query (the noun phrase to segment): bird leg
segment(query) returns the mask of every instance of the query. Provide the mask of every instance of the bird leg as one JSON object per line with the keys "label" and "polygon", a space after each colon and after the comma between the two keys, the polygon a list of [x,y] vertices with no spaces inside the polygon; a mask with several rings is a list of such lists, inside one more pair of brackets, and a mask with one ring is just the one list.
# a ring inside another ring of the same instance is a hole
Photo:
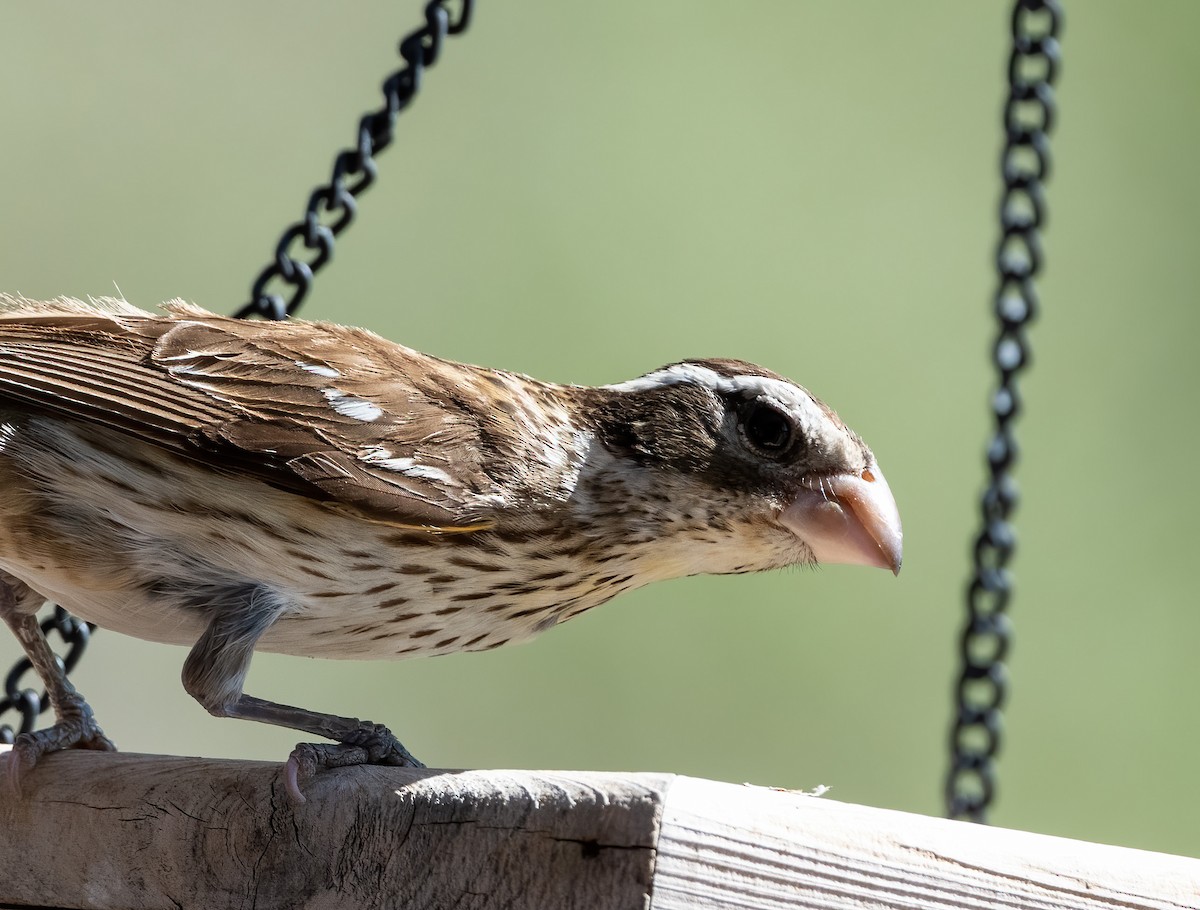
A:
{"label": "bird leg", "polygon": [[387,727],[367,721],[313,712],[300,708],[283,705],[242,694],[229,710],[228,715],[287,727],[335,740],[336,744],[299,743],[293,750],[284,769],[288,793],[296,803],[305,802],[299,783],[314,776],[318,769],[370,764],[417,768],[425,767],[398,740]]}
{"label": "bird leg", "polygon": [[267,587],[247,584],[226,592],[221,608],[213,612],[208,626],[185,660],[182,677],[185,689],[215,716],[245,719],[281,726],[334,740],[336,744],[299,743],[290,755],[285,770],[286,788],[296,803],[306,802],[299,785],[321,769],[363,764],[424,768],[385,726],[367,721],[310,711],[257,698],[242,691],[256,642],[277,618],[289,608],[286,600]]}
{"label": "bird leg", "polygon": [[33,768],[43,755],[71,748],[82,748],[103,751],[116,751],[116,747],[104,734],[85,699],[70,683],[62,666],[42,632],[36,614],[37,606],[44,600],[22,582],[4,573],[0,573],[0,616],[17,637],[33,668],[45,685],[57,722],[45,730],[22,733],[16,737],[11,753],[3,760],[8,764],[3,774],[10,789],[19,797],[21,776]]}

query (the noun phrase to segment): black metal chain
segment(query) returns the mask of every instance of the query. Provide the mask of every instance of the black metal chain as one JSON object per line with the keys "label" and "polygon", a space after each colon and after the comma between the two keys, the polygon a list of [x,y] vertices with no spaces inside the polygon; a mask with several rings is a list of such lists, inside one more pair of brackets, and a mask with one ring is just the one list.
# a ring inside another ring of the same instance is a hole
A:
{"label": "black metal chain", "polygon": [[[312,191],[304,219],[288,227],[277,244],[274,261],[262,271],[253,284],[251,301],[237,312],[238,317],[257,315],[274,320],[283,320],[300,306],[311,287],[314,275],[333,255],[334,239],[355,219],[356,197],[374,182],[378,170],[372,157],[392,143],[395,120],[417,93],[423,71],[436,62],[445,36],[461,34],[469,26],[474,0],[458,0],[459,16],[451,17],[446,0],[432,0],[424,6],[425,25],[403,38],[398,48],[407,65],[383,82],[384,107],[360,118],[357,145],[336,155],[331,182]],[[0,724],[0,743],[12,745],[17,734],[34,730],[38,716],[50,708],[46,694],[23,684],[23,678],[33,667],[27,658],[21,658],[4,679],[4,695],[0,699],[0,717],[13,710],[20,715],[20,722]],[[55,605],[52,614],[40,623],[44,634],[58,633],[67,647],[60,661],[68,673],[77,665],[95,628]],[[293,287],[291,297],[286,302],[281,295],[268,293],[267,287],[275,278]],[[289,253],[297,242],[314,254],[308,260],[295,258]]]}
{"label": "black metal chain", "polygon": [[[32,665],[28,658],[20,658],[4,678],[4,693],[0,700],[0,716],[13,710],[21,716],[16,728],[7,723],[0,725],[0,743],[11,745],[19,733],[32,732],[35,728],[37,717],[50,707],[46,692],[24,686],[24,676],[32,671]],[[39,624],[48,641],[56,633],[66,647],[64,656],[59,659],[66,672],[70,672],[81,658],[95,627],[73,616],[60,606],[54,606],[52,613]]]}
{"label": "black metal chain", "polygon": [[951,734],[951,766],[944,785],[948,817],[983,822],[996,790],[995,762],[1002,738],[1002,710],[1008,683],[1005,661],[1012,637],[1008,611],[1013,586],[1008,567],[1016,545],[1009,518],[1018,503],[1018,490],[1011,473],[1019,454],[1012,427],[1021,405],[1016,379],[1031,359],[1024,329],[1036,315],[1038,302],[1033,281],[1043,265],[1039,232],[1045,217],[1043,186],[1050,167],[1048,136],[1055,116],[1054,82],[1059,71],[1062,12],[1059,0],[1016,0],[1011,20],[1012,46],[1008,67],[1009,93],[1003,115],[1005,142],[1000,164],[1004,188],[999,208],[1001,235],[996,257],[999,280],[994,302],[999,331],[991,355],[1000,380],[990,403],[996,426],[986,451],[990,479],[981,504],[982,529],[974,544],[973,575],[966,592],[967,620],[961,639],[961,671],[956,685],[957,711]]}
{"label": "black metal chain", "polygon": [[[335,238],[353,221],[356,213],[356,197],[373,183],[378,171],[373,157],[392,143],[396,118],[410,103],[420,87],[423,71],[436,63],[446,36],[460,34],[468,27],[474,0],[460,0],[459,16],[453,20],[443,0],[433,0],[425,6],[426,24],[401,40],[398,51],[408,65],[388,77],[382,85],[385,106],[360,118],[356,145],[337,154],[329,184],[317,187],[309,197],[304,218],[288,227],[277,244],[274,259],[253,282],[250,301],[237,312],[238,317],[256,315],[279,321],[294,313],[310,291],[314,274],[332,258]],[[277,280],[291,287],[290,298],[268,291],[268,285]],[[300,259],[299,246],[309,251],[309,257]]]}

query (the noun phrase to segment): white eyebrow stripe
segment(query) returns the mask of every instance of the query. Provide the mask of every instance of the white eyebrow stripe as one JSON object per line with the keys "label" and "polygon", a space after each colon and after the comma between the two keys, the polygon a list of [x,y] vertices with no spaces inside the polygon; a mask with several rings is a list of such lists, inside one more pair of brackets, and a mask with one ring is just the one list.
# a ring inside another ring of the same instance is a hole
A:
{"label": "white eyebrow stripe", "polygon": [[809,393],[789,381],[754,375],[722,376],[711,369],[694,363],[680,363],[653,372],[641,377],[603,387],[609,390],[632,393],[649,391],[681,384],[693,384],[710,388],[719,394],[730,395],[741,395],[769,402],[795,418],[806,433],[819,426],[829,423],[829,418]]}
{"label": "white eyebrow stripe", "polygon": [[634,379],[603,387],[614,391],[633,392],[650,391],[656,389],[687,382],[691,382],[719,389],[722,384],[730,382],[726,377],[722,377],[711,369],[690,363],[681,363],[664,368]]}

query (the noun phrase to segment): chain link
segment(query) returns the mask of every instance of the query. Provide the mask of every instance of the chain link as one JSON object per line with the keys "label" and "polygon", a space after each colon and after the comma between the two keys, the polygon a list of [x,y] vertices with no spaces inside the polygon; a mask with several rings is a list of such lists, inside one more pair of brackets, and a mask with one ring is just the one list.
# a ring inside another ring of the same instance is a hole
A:
{"label": "chain link", "polygon": [[1008,65],[1009,93],[1003,112],[1005,142],[1001,160],[1003,191],[999,207],[1001,234],[996,256],[998,283],[994,304],[999,330],[991,355],[1000,381],[990,403],[996,427],[985,451],[990,479],[981,504],[982,529],[974,543],[973,574],[965,596],[968,616],[961,638],[961,668],[956,687],[957,709],[950,740],[951,766],[944,786],[948,817],[983,822],[996,790],[995,760],[1002,740],[1002,711],[1009,683],[1005,663],[1012,636],[1008,612],[1013,585],[1008,566],[1015,550],[1015,535],[1009,519],[1019,500],[1012,472],[1019,454],[1012,426],[1022,407],[1016,377],[1029,364],[1030,352],[1024,329],[1036,317],[1038,302],[1033,281],[1043,265],[1039,232],[1044,220],[1043,182],[1049,174],[1048,134],[1053,127],[1055,108],[1053,85],[1059,70],[1062,12],[1059,0],[1016,0],[1011,21],[1012,47]]}
{"label": "chain link", "polygon": [[[395,118],[408,106],[419,88],[423,70],[436,62],[444,37],[462,33],[469,24],[474,0],[460,0],[458,17],[452,17],[445,0],[433,0],[425,5],[425,25],[406,36],[398,46],[407,66],[387,78],[383,85],[385,107],[361,117],[356,148],[343,151],[336,156],[331,182],[314,190],[309,199],[304,220],[288,227],[277,245],[274,258],[253,283],[252,300],[235,314],[240,317],[255,315],[280,321],[297,310],[310,289],[314,275],[333,255],[334,239],[354,220],[357,196],[371,185],[378,171],[373,156],[392,143]],[[34,731],[38,716],[50,708],[46,693],[24,685],[24,678],[33,668],[28,658],[19,659],[4,679],[4,694],[0,699],[0,717],[11,711],[21,716],[15,727],[9,723],[0,724],[0,744],[13,744],[16,734]],[[79,661],[96,627],[73,616],[56,604],[51,615],[39,624],[48,638],[56,632],[66,646],[65,656],[57,659],[68,674]],[[267,292],[268,284],[277,279],[292,286],[291,299]],[[314,254],[306,259],[291,255],[297,244]]]}
{"label": "chain link", "polygon": [[[32,664],[26,657],[17,661],[4,679],[4,693],[0,700],[0,716],[13,710],[21,716],[16,729],[10,723],[0,724],[0,744],[13,744],[16,734],[34,731],[38,715],[50,707],[46,692],[25,686],[23,677],[32,671]],[[40,626],[53,648],[52,636],[57,635],[66,647],[64,655],[56,659],[68,674],[82,657],[95,626],[73,616],[60,606],[54,606],[51,615],[41,621]]]}
{"label": "chain link", "polygon": [[[460,34],[468,27],[474,0],[460,0],[458,18],[452,18],[445,0],[433,0],[425,5],[425,25],[409,34],[400,42],[399,51],[407,66],[389,76],[382,85],[385,106],[360,118],[355,147],[342,150],[335,158],[330,183],[316,188],[309,197],[304,218],[288,227],[277,244],[273,258],[253,283],[250,301],[235,314],[240,317],[255,315],[279,321],[294,313],[310,291],[315,273],[333,257],[336,237],[353,221],[357,210],[356,197],[373,183],[378,171],[373,157],[392,143],[396,118],[411,102],[420,87],[424,70],[436,63],[446,36]],[[291,286],[287,296],[270,291],[271,284]]]}

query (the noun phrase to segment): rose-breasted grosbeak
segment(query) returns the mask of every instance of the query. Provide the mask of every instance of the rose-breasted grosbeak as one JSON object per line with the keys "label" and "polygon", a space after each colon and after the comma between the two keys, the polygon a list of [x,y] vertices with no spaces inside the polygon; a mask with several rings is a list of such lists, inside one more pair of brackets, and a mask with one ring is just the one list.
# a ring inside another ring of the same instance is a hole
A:
{"label": "rose-breasted grosbeak", "polygon": [[174,301],[156,316],[116,300],[37,302],[0,295],[0,610],[48,686],[58,724],[20,737],[7,761],[11,785],[46,752],[69,747],[114,748],[56,664],[34,615],[46,599],[104,627],[145,639],[192,646],[183,669],[184,687],[212,714],[268,722],[335,740],[337,745],[299,745],[287,764],[288,791],[301,800],[298,782],[321,768],[361,762],[418,765],[386,727],[260,700],[242,692],[254,650],[333,658],[394,658],[486,649],[526,639],[632,588],[657,580],[700,573],[743,573],[800,563],[845,562],[900,569],[902,532],[894,500],[870,449],[825,405],[801,387],[760,367],[731,359],[673,363],[635,380],[597,388],[558,385],[424,355],[359,329],[317,322],[244,322]]}

